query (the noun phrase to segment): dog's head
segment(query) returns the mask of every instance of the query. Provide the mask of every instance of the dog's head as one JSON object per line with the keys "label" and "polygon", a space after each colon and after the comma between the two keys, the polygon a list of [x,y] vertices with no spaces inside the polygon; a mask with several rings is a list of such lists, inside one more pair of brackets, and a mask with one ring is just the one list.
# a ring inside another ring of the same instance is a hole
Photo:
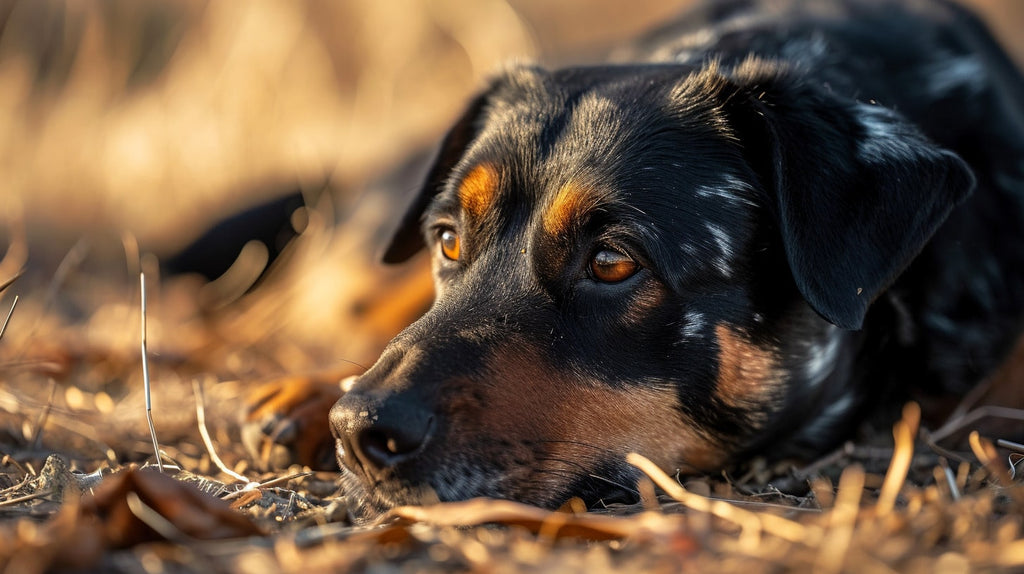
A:
{"label": "dog's head", "polygon": [[657,65],[562,70],[516,69],[493,82],[449,132],[427,179],[383,258],[400,262],[425,246],[431,253],[438,297],[429,312],[399,335],[331,412],[340,462],[350,487],[364,490],[370,507],[491,495],[553,507],[574,494],[592,502],[628,493],[635,484],[636,472],[623,458],[636,450],[669,470],[700,471],[719,467],[773,437],[802,435],[807,442],[827,442],[857,402],[849,386],[847,353],[871,303],[897,276],[974,184],[968,168],[957,156],[937,148],[905,121],[886,108],[842,99],[769,63],[751,61],[733,70]]}

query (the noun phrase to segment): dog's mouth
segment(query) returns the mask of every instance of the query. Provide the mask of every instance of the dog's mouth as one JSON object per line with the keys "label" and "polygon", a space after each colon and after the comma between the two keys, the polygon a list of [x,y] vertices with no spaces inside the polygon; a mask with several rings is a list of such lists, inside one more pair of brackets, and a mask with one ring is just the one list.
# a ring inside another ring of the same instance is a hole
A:
{"label": "dog's mouth", "polygon": [[[617,504],[635,504],[640,500],[636,485],[636,470],[624,461],[607,462],[587,471],[580,463],[567,462],[560,469],[525,467],[507,468],[502,462],[474,460],[467,456],[451,452],[450,456],[426,468],[395,469],[379,475],[367,474],[363,469],[347,467],[343,442],[339,441],[336,450],[341,469],[341,483],[353,517],[358,522],[367,522],[398,506],[418,506],[480,498],[508,499],[550,509],[558,508],[571,498],[580,498],[588,508],[602,508]],[[565,469],[577,465],[572,472]]]}

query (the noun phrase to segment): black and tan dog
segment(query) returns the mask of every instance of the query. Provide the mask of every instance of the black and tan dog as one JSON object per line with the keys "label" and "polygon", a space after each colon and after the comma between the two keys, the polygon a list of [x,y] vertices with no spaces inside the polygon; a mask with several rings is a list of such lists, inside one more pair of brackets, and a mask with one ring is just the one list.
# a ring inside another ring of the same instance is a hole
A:
{"label": "black and tan dog", "polygon": [[428,313],[397,336],[374,366],[358,378],[329,414],[345,484],[373,510],[407,503],[489,496],[554,506],[574,495],[591,502],[627,494],[638,475],[623,455],[639,451],[668,470],[707,471],[756,452],[773,457],[818,453],[842,440],[869,413],[912,392],[961,393],[997,367],[1015,342],[1024,318],[1024,80],[976,18],[946,1],[766,3],[717,1],[649,37],[615,65],[551,70],[517,67],[494,80],[449,132],[427,179],[386,252],[387,262],[401,262],[425,246],[432,253],[437,299]]}

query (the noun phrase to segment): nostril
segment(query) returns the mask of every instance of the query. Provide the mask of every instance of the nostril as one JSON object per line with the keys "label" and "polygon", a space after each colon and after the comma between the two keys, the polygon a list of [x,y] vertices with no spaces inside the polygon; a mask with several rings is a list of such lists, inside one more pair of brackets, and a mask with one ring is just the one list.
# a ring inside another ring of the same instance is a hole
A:
{"label": "nostril", "polygon": [[410,420],[400,426],[383,425],[377,424],[360,431],[357,440],[359,449],[367,460],[375,466],[381,469],[391,467],[409,458],[419,450],[428,439],[432,428],[433,418],[428,417],[420,421]]}

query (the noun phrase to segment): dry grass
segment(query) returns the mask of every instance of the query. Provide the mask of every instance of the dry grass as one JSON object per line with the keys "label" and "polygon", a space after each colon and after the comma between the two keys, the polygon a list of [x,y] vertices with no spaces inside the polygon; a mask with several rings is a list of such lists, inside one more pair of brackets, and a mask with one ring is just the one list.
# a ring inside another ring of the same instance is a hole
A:
{"label": "dry grass", "polygon": [[[0,238],[8,244],[0,269],[0,332],[0,570],[23,573],[89,565],[106,571],[219,570],[250,572],[334,569],[518,571],[536,569],[681,571],[947,571],[1024,569],[1024,488],[1015,474],[1020,447],[988,442],[1004,436],[994,420],[1021,427],[1019,410],[974,409],[971,397],[944,428],[929,428],[911,406],[897,425],[805,467],[750,465],[749,473],[678,481],[634,458],[649,477],[643,504],[580,515],[571,505],[558,514],[496,500],[396,510],[375,529],[352,528],[332,475],[299,469],[259,472],[239,439],[238,400],[256,382],[347,360],[368,365],[391,334],[413,315],[425,294],[422,263],[385,271],[373,264],[375,230],[395,212],[394,187],[357,200],[375,176],[435,139],[483,76],[508,58],[578,59],[675,11],[663,3],[415,0],[346,2],[265,0],[247,3],[182,0],[79,2],[24,0],[0,4],[0,182]],[[331,188],[309,212],[305,232],[260,287],[243,297],[220,295],[187,278],[161,279],[156,258],[182,245],[213,219],[297,184],[314,192],[329,175]],[[140,271],[147,276],[147,338],[153,421],[167,475],[134,466],[154,461],[140,349]],[[1024,20],[1021,3],[978,0],[998,29],[1015,32]],[[1022,56],[1024,39],[1005,33]],[[983,425],[989,439],[967,433]]]}

